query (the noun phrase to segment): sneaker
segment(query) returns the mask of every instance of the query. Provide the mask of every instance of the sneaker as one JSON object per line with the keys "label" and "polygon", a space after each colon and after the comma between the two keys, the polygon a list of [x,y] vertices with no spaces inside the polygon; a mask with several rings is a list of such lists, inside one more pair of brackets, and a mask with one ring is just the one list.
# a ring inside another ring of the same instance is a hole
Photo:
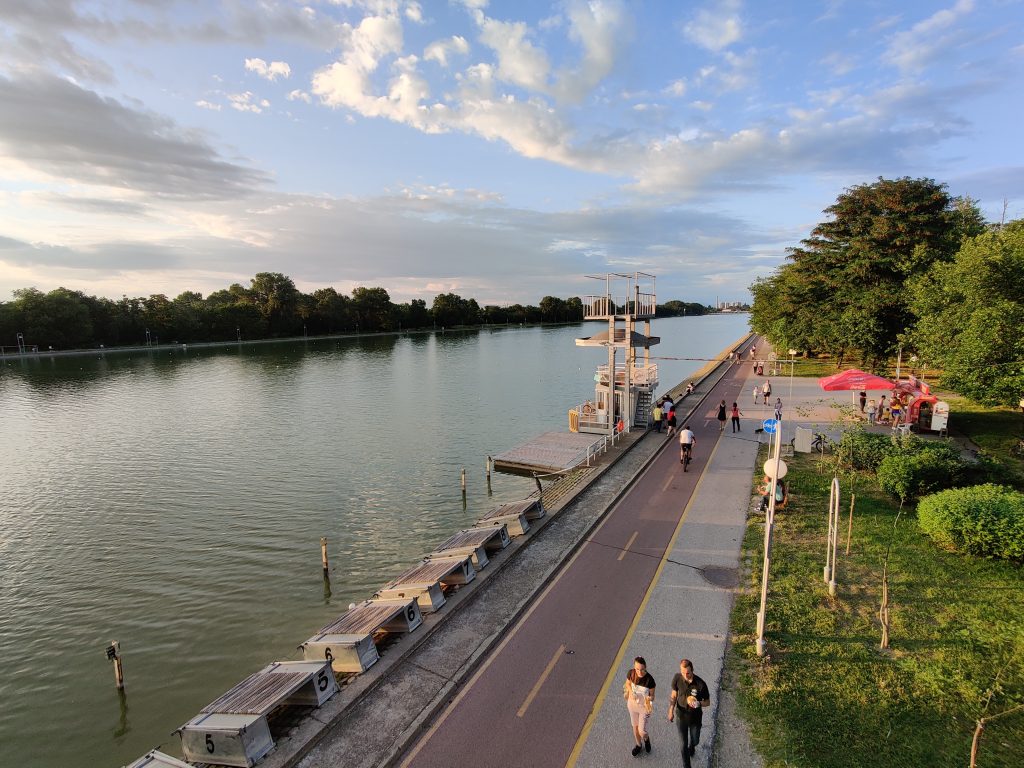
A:
{"label": "sneaker", "polygon": [[636,757],[640,755],[642,748],[640,745],[637,745],[633,748],[631,753],[633,757]]}
{"label": "sneaker", "polygon": [[650,753],[652,748],[651,745],[649,738],[645,738],[644,741],[644,748],[647,753]]}

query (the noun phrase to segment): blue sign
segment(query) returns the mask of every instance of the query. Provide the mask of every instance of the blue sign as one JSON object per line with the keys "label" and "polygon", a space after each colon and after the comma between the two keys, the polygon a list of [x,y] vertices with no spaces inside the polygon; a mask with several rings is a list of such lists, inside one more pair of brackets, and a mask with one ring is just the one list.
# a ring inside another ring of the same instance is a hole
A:
{"label": "blue sign", "polygon": [[762,422],[762,426],[765,433],[770,434],[774,434],[778,425],[778,421],[775,419],[766,419]]}

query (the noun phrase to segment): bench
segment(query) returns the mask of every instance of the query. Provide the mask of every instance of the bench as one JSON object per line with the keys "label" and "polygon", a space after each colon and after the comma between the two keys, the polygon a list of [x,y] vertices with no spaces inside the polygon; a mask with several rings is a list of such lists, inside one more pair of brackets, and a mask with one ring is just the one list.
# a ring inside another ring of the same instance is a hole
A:
{"label": "bench", "polygon": [[177,729],[186,760],[249,768],[273,749],[274,745],[267,718],[272,711],[281,706],[320,706],[338,691],[337,683],[328,661],[288,661],[274,663],[247,678],[201,710],[200,714]]}
{"label": "bench", "polygon": [[403,573],[376,593],[374,599],[387,600],[415,598],[422,613],[436,612],[445,602],[444,590],[448,588],[467,584],[475,578],[476,573],[469,556],[456,555],[452,557],[439,557],[435,559],[426,560]]}
{"label": "bench", "polygon": [[369,600],[357,605],[323,628],[315,635],[300,645],[305,660],[312,661],[330,661],[333,671],[363,673],[380,659],[376,644],[376,636],[380,633],[407,633],[413,631],[422,624],[422,614],[414,598],[390,600]]}
{"label": "bench", "polygon": [[460,531],[438,546],[436,550],[427,556],[427,559],[441,558],[459,555],[471,557],[474,567],[478,571],[485,567],[489,562],[489,554],[493,554],[502,550],[510,544],[510,538],[506,526],[502,524],[485,528],[468,529]]}

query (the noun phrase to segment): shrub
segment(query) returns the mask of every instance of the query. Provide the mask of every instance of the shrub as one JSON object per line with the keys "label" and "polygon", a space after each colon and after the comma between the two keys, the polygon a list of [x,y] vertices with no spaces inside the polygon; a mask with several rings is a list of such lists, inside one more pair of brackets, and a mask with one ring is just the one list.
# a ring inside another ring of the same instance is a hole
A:
{"label": "shrub", "polygon": [[958,485],[964,470],[964,464],[957,450],[941,443],[933,444],[914,445],[909,452],[893,453],[882,459],[877,471],[877,479],[883,491],[902,500]]}
{"label": "shrub", "polygon": [[946,490],[923,498],[918,505],[918,524],[923,531],[941,546],[974,555],[1024,561],[1024,494],[1004,486],[986,484],[965,488]]}
{"label": "shrub", "polygon": [[887,456],[897,452],[898,446],[888,435],[869,433],[859,429],[844,431],[837,451],[852,468],[861,470],[876,471],[883,459]]}

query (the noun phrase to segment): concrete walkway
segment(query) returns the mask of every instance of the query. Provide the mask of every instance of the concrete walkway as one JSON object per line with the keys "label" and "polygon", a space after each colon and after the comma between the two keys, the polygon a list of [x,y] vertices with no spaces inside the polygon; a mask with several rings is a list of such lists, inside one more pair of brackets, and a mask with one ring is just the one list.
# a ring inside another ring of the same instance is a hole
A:
{"label": "concrete walkway", "polygon": [[619,766],[630,760],[633,743],[627,712],[621,695],[622,684],[635,656],[644,656],[657,684],[656,702],[649,729],[653,750],[640,758],[647,766],[680,766],[681,762],[676,724],[667,722],[669,685],[682,657],[691,659],[696,674],[704,679],[712,693],[711,706],[704,712],[702,733],[694,764],[707,764],[713,742],[718,698],[741,547],[751,495],[751,483],[758,446],[753,429],[759,424],[744,411],[743,431],[735,434],[728,430],[719,438],[709,463],[684,514],[675,539],[662,564],[599,699],[597,711],[585,728],[569,765],[592,767]]}

